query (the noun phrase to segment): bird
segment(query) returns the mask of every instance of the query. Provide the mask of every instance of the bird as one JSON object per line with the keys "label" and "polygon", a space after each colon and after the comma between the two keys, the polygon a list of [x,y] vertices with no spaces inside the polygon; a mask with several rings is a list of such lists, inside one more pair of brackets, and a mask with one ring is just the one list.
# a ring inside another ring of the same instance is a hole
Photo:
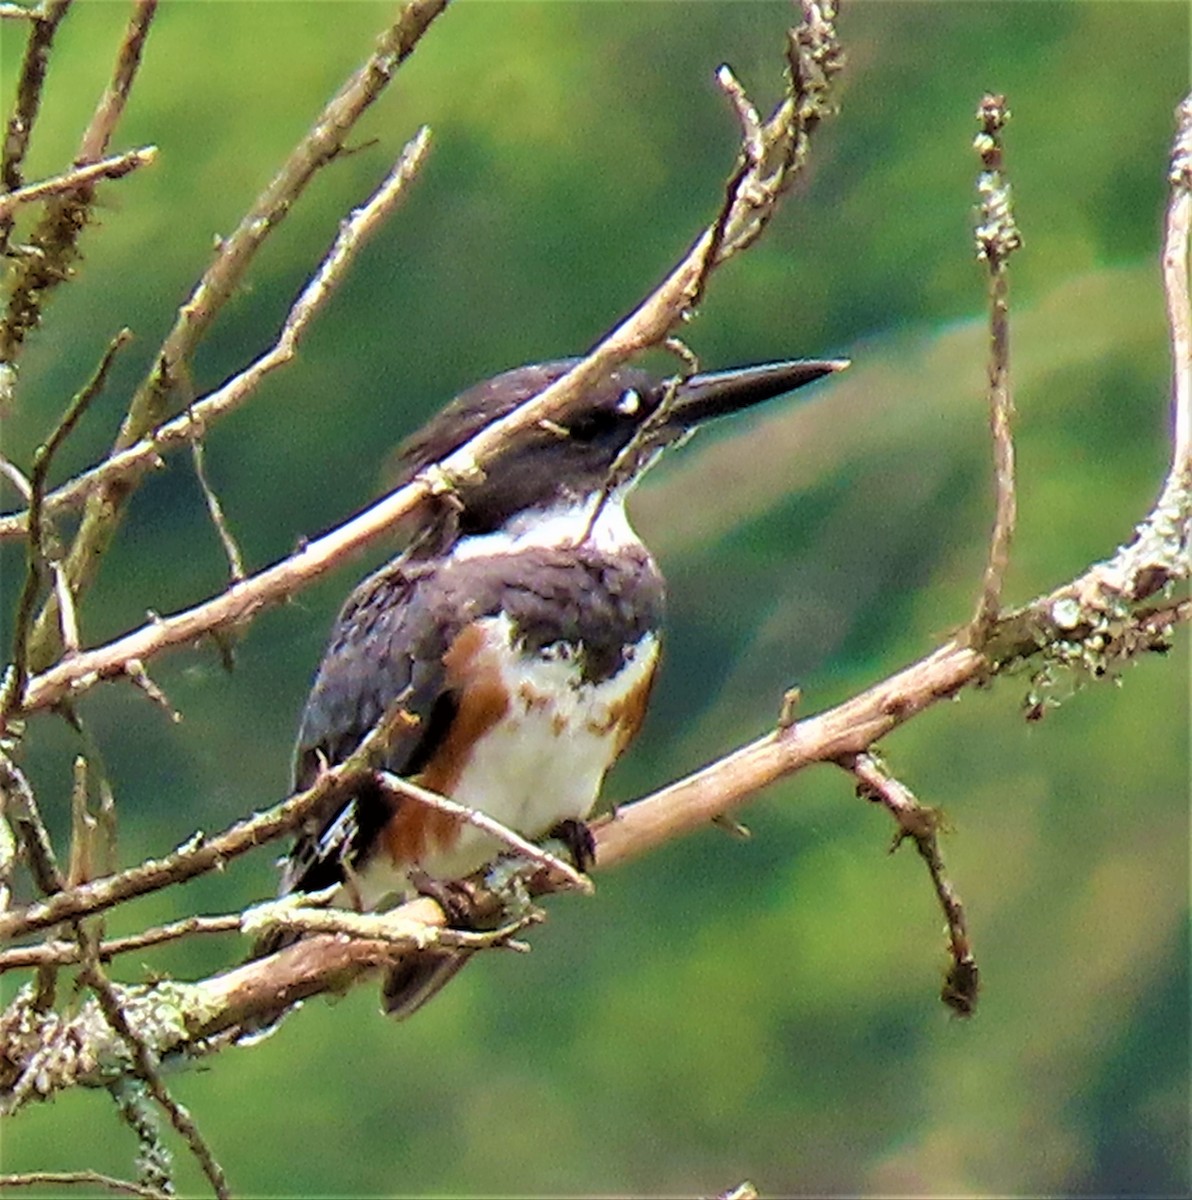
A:
{"label": "bird", "polygon": [[[338,615],[301,716],[293,767],[294,791],[309,788],[327,766],[344,761],[397,701],[408,719],[388,741],[379,767],[487,815],[527,839],[562,836],[581,870],[590,866],[595,845],[586,826],[607,773],[636,735],[646,711],[661,649],[665,601],[664,577],[625,513],[628,494],[659,456],[705,423],[803,387],[848,365],[845,359],[798,359],[666,378],[636,366],[620,366],[587,389],[563,416],[516,431],[476,473],[419,513],[405,549],[353,589]],[[476,826],[380,785],[375,776],[347,797],[332,795],[300,828],[281,869],[280,896],[336,889],[332,903],[369,911],[471,875],[507,848]],[[402,446],[396,486],[409,482],[563,376],[579,359],[561,359],[509,369],[462,392]],[[413,958],[390,972],[382,987],[383,1009],[398,1018],[418,1010],[465,961],[461,953],[445,950]],[[259,940],[255,954],[269,953],[294,938],[274,932]]]}

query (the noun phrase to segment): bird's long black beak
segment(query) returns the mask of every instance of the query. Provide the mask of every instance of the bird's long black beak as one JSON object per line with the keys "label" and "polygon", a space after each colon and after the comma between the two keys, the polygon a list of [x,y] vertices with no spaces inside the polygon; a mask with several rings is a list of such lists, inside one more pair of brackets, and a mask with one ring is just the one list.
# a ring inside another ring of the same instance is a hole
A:
{"label": "bird's long black beak", "polygon": [[849,359],[831,360],[790,360],[709,373],[698,373],[679,384],[667,415],[667,423],[677,430],[690,430],[711,419],[740,411],[797,389],[850,366]]}

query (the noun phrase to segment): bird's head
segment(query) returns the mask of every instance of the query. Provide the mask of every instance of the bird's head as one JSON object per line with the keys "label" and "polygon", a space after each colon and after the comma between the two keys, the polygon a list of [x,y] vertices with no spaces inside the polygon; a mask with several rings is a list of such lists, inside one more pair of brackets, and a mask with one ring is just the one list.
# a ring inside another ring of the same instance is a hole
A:
{"label": "bird's head", "polygon": [[[609,489],[626,491],[662,452],[709,420],[743,410],[801,387],[848,365],[846,360],[793,360],[694,375],[678,382],[635,367],[620,367],[590,389],[563,417],[518,431],[484,466],[483,476],[460,487],[462,507],[454,519],[459,535],[484,534],[501,528],[522,514],[580,503]],[[562,377],[579,359],[567,359],[515,368],[479,383],[452,401],[402,447],[400,483],[412,480],[418,472],[446,457],[495,420],[500,419]]]}

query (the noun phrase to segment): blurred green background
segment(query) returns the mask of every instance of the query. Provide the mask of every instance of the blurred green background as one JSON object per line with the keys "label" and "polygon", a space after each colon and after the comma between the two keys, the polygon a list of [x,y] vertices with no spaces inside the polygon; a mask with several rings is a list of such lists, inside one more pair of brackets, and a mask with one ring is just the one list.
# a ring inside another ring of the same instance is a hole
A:
{"label": "blurred green background", "polygon": [[[1173,652],[1071,697],[1037,726],[1022,720],[1025,674],[937,708],[883,744],[894,770],[956,826],[944,849],[968,910],[986,988],[975,1019],[953,1020],[936,998],[945,961],[940,915],[913,850],[889,857],[890,821],[826,768],[771,788],[744,810],[749,843],[710,829],[599,880],[595,899],[557,898],[529,956],[489,955],[407,1025],[382,1020],[372,989],[305,1007],[270,1040],[173,1078],[241,1195],[710,1194],[750,1177],[765,1194],[1176,1195],[1188,1189],[1188,636]],[[984,399],[983,276],[971,258],[974,110],[983,89],[1006,91],[1013,111],[1008,153],[1026,247],[1012,264],[1021,516],[1007,596],[1026,600],[1114,549],[1154,498],[1168,457],[1168,356],[1157,262],[1172,111],[1188,85],[1189,10],[1180,3],[852,3],[840,23],[849,55],[839,116],[816,135],[812,167],[760,245],[718,275],[688,341],[710,368],[794,355],[849,354],[855,367],[832,384],[701,437],[652,476],[636,498],[637,521],[671,579],[671,627],[665,666],[645,735],[607,788],[610,800],[627,800],[768,729],[792,683],[814,712],[923,654],[970,614],[992,516]],[[406,205],[367,248],[293,364],[209,436],[208,470],[253,567],[342,520],[376,495],[388,449],[461,387],[507,366],[584,350],[660,278],[718,206],[737,131],[712,74],[727,60],[760,104],[777,98],[787,4],[464,2],[449,9],[360,128],[357,152],[323,172],[267,249],[197,357],[194,380],[206,392],[265,347],[346,210],[366,196],[420,122],[434,127],[434,153]],[[161,146],[158,164],[104,190],[79,280],[56,297],[28,352],[4,450],[23,463],[122,323],[138,335],[59,464],[62,477],[104,453],[128,398],[221,232],[226,234],[393,11],[382,3],[165,2],[118,142]],[[98,688],[82,705],[118,793],[125,864],[283,796],[295,721],[339,599],[370,564],[361,561],[255,620],[229,677],[208,647],[164,656],[152,671],[186,719],[175,727],[130,687]],[[226,568],[184,454],[142,486],[82,619],[89,644],[218,591]],[[80,3],[61,29],[27,171],[34,179],[67,163],[109,70],[127,6]],[[4,1130],[3,1169],[92,1167],[129,1175],[133,1144],[106,1095],[79,1092],[24,1113]],[[111,917],[113,931],[192,912],[228,912],[272,892],[274,848]],[[26,764],[57,831],[64,828],[74,736],[43,717],[30,727]],[[121,964],[127,980],[154,969],[192,978],[235,962],[245,945],[225,938]],[[20,547],[5,546],[1,584],[6,637],[20,572]],[[2,24],[5,105],[22,48],[19,26]],[[183,1151],[181,1183],[202,1190]]]}

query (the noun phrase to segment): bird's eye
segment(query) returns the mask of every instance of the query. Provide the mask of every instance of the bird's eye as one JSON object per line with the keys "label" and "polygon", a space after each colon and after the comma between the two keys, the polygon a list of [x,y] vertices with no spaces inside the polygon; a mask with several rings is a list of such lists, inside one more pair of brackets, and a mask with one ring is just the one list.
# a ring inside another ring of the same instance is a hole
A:
{"label": "bird's eye", "polygon": [[569,427],[569,433],[574,440],[581,442],[591,442],[622,428],[625,421],[638,418],[643,403],[641,394],[633,387],[623,391],[611,408],[594,408],[576,417]]}
{"label": "bird's eye", "polygon": [[636,389],[628,388],[620,397],[615,407],[618,414],[630,417],[638,415],[641,405],[641,395]]}

